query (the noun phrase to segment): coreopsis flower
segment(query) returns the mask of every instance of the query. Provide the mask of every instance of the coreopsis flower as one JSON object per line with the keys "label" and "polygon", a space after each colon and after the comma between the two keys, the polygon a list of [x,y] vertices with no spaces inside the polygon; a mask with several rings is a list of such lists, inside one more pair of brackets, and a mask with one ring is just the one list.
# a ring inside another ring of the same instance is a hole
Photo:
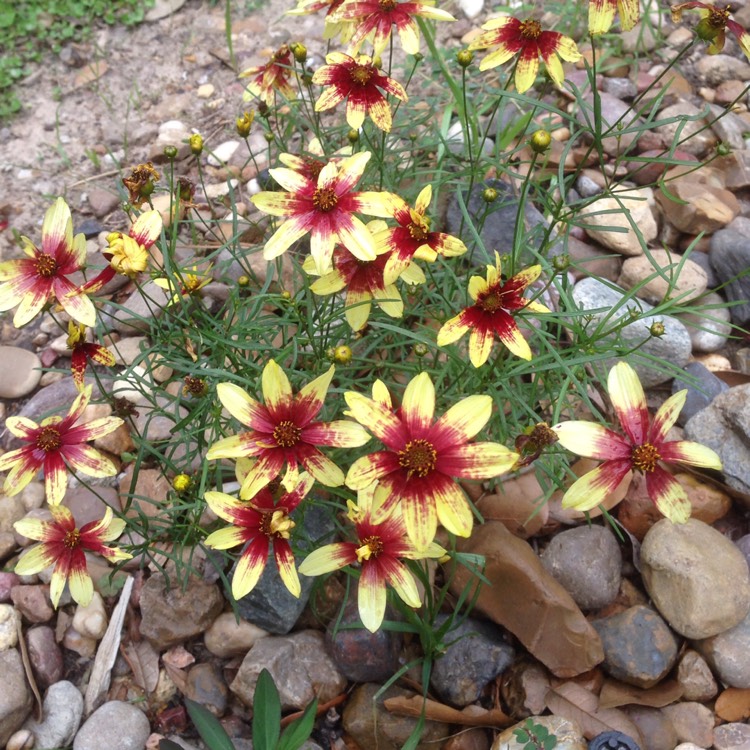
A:
{"label": "coreopsis flower", "polygon": [[160,236],[163,223],[159,210],[150,210],[140,214],[131,226],[127,236],[121,232],[113,232],[107,235],[108,246],[103,252],[104,257],[109,261],[109,265],[105,268],[93,279],[87,282],[79,291],[86,294],[91,294],[97,291],[114,278],[119,273],[133,279],[148,267],[149,250]]}
{"label": "coreopsis flower", "polygon": [[[371,261],[361,261],[343,245],[336,245],[332,259],[332,270],[314,282],[310,288],[313,293],[323,296],[346,290],[344,315],[348,323],[354,331],[360,331],[367,325],[373,300],[389,317],[400,318],[403,314],[403,301],[397,288],[394,283],[385,284],[384,272],[389,259],[389,250],[384,247],[378,248],[376,258]],[[424,273],[414,264],[407,264],[401,271],[401,276],[408,284],[420,284],[425,282]],[[385,227],[385,222],[377,220],[368,223],[368,228],[374,235],[381,227]],[[312,275],[316,272],[312,258],[308,258],[303,265],[303,269]]]}
{"label": "coreopsis flower", "polygon": [[67,344],[68,349],[72,350],[71,361],[71,369],[73,380],[79,392],[84,389],[84,379],[89,359],[104,366],[113,366],[117,363],[114,354],[105,347],[97,343],[86,341],[86,326],[69,320]]}
{"label": "coreopsis flower", "polygon": [[352,155],[352,146],[347,146],[339,149],[329,159],[325,155],[322,145],[317,137],[311,139],[304,153],[299,155],[286,153],[279,154],[279,160],[287,167],[307,177],[316,183],[320,173],[327,163],[332,162],[338,164],[345,158]]}
{"label": "coreopsis flower", "polygon": [[348,500],[348,517],[354,526],[356,541],[332,543],[314,551],[300,564],[299,572],[307,576],[317,576],[337,570],[349,565],[359,565],[358,608],[363,625],[371,632],[377,631],[385,615],[387,596],[386,586],[390,585],[404,603],[413,608],[421,607],[419,592],[413,575],[402,561],[444,557],[446,551],[434,542],[420,551],[409,538],[400,508],[396,505],[379,502],[378,491],[375,484],[359,491],[357,505]]}
{"label": "coreopsis flower", "polygon": [[92,386],[87,386],[79,394],[65,417],[48,417],[38,424],[25,417],[13,416],[6,420],[7,430],[27,444],[20,448],[9,451],[0,457],[0,471],[9,471],[3,487],[3,492],[10,496],[17,494],[35,477],[38,472],[43,469],[47,502],[51,505],[57,505],[62,501],[67,485],[66,463],[71,469],[93,477],[107,477],[117,474],[117,468],[111,461],[87,443],[110,433],[122,424],[123,420],[117,417],[103,417],[82,425],[76,425],[91,398]]}
{"label": "coreopsis flower", "polygon": [[315,104],[315,111],[324,111],[332,108],[345,99],[347,100],[346,119],[350,128],[360,129],[367,114],[379,129],[389,133],[392,125],[392,116],[388,101],[381,91],[385,91],[401,101],[407,101],[408,97],[400,83],[382,73],[368,55],[360,55],[355,58],[340,52],[332,52],[326,56],[326,65],[320,67],[313,76],[313,83],[327,86]]}
{"label": "coreopsis flower", "polygon": [[373,239],[362,221],[353,212],[382,217],[391,215],[397,196],[386,192],[353,192],[352,189],[360,179],[371,156],[371,152],[360,152],[337,162],[330,162],[323,167],[315,180],[291,169],[279,168],[269,170],[271,175],[286,192],[261,192],[251,197],[251,201],[262,211],[285,219],[265,245],[264,258],[269,261],[282,254],[297,240],[309,233],[312,254],[318,273],[322,274],[330,269],[331,257],[337,240],[346,245],[353,254],[362,260],[373,260],[376,255]]}
{"label": "coreopsis flower", "polygon": [[189,297],[199,294],[197,293],[213,279],[210,274],[211,264],[209,266],[201,270],[194,264],[188,271],[181,271],[178,275],[179,284],[169,277],[160,277],[153,279],[154,284],[163,289],[173,294],[167,305],[169,306],[174,304],[179,301],[184,297]]}
{"label": "coreopsis flower", "polygon": [[324,40],[332,39],[341,33],[341,43],[346,44],[349,40],[353,31],[353,24],[333,20],[340,6],[343,4],[344,0],[300,0],[296,8],[285,12],[289,15],[303,15],[315,13],[326,8],[323,36]]}
{"label": "coreopsis flower", "polygon": [[289,516],[305,497],[316,480],[303,472],[293,490],[282,495],[276,503],[268,488],[263,488],[249,501],[238,500],[222,492],[205,492],[205,498],[209,506],[218,516],[231,524],[210,534],[205,541],[206,546],[218,549],[229,549],[243,544],[247,545],[239,558],[232,582],[232,593],[235,599],[240,599],[248,594],[257,584],[265,568],[269,555],[272,550],[282,582],[293,596],[299,597],[301,588],[289,539],[295,523]]}
{"label": "coreopsis flower", "polygon": [[28,238],[23,237],[25,258],[0,262],[0,313],[17,307],[13,320],[14,326],[19,327],[26,325],[51,301],[56,300],[74,320],[89,326],[96,325],[96,309],[88,297],[69,294],[78,288],[68,277],[84,268],[86,259],[86,242],[83,234],[73,235],[73,224],[70,210],[63,198],[59,197],[45,214],[41,234],[41,248],[37,248]]}
{"label": "coreopsis flower", "polygon": [[560,58],[569,62],[574,62],[582,57],[573,39],[555,31],[542,30],[541,24],[533,19],[521,21],[514,17],[508,16],[487,21],[482,27],[485,31],[468,46],[470,50],[484,49],[490,47],[497,47],[484,57],[479,66],[482,71],[498,66],[508,61],[515,55],[519,55],[515,72],[515,84],[518,92],[523,93],[532,86],[536,78],[539,66],[539,56],[543,60],[550,77],[559,87],[565,78]]}
{"label": "coreopsis flower", "polygon": [[514,355],[530,361],[532,353],[513,316],[522,309],[540,313],[550,312],[547,307],[533,300],[526,299],[523,295],[528,286],[538,278],[541,272],[541,266],[537,265],[524,269],[509,279],[502,280],[500,256],[495,252],[496,265],[487,265],[486,280],[478,276],[471,277],[469,284],[469,293],[474,303],[446,322],[438,332],[437,342],[440,347],[454,342],[470,331],[469,354],[472,364],[478,368],[487,361],[496,336]]}
{"label": "coreopsis flower", "polygon": [[387,45],[395,24],[403,50],[409,54],[418,54],[420,41],[419,30],[415,17],[420,17],[443,21],[456,21],[450,13],[434,7],[427,3],[411,2],[400,2],[396,0],[347,0],[332,17],[336,21],[344,21],[354,24],[354,31],[350,40],[350,48],[357,51],[366,38],[373,34],[374,55],[380,55]]}
{"label": "coreopsis flower", "polygon": [[288,45],[284,44],[272,54],[270,61],[263,65],[251,67],[239,74],[239,78],[252,77],[243,96],[244,100],[248,101],[254,98],[258,98],[268,106],[273,106],[277,91],[286,99],[291,100],[296,98],[296,94],[290,83],[291,76],[293,71],[292,62],[292,54]]}
{"label": "coreopsis flower", "polygon": [[730,18],[729,6],[722,8],[703,2],[694,1],[677,4],[671,7],[672,20],[676,23],[680,22],[683,10],[696,10],[702,18],[696,26],[696,34],[700,39],[709,43],[708,50],[709,54],[717,54],[724,48],[727,28],[735,36],[743,53],[750,58],[750,34],[739,24]]}
{"label": "coreopsis flower", "polygon": [[85,524],[79,529],[70,510],[66,506],[58,505],[49,507],[53,521],[44,521],[34,518],[24,518],[14,524],[15,530],[24,537],[41,542],[24,553],[16,564],[15,571],[18,575],[33,575],[54,564],[50,585],[50,599],[56,609],[66,584],[69,581],[71,597],[82,606],[87,606],[91,601],[93,594],[93,582],[88,572],[85,552],[95,553],[114,563],[132,558],[131,554],[105,544],[118,538],[125,528],[125,520],[113,518],[113,510],[108,506],[102,519]]}
{"label": "coreopsis flower", "polygon": [[638,23],[640,16],[639,0],[589,0],[589,33],[594,35],[608,32],[614,21],[615,17],[618,12],[620,16],[620,26],[623,31],[629,31]]}
{"label": "coreopsis flower", "polygon": [[448,234],[430,230],[430,219],[426,214],[432,199],[432,186],[427,184],[418,195],[414,208],[410,208],[408,204],[400,198],[394,207],[392,217],[397,221],[399,226],[385,229],[375,235],[376,246],[387,249],[390,253],[385,269],[385,279],[388,284],[393,283],[414,258],[433,263],[437,256],[454,257],[466,253],[467,248],[461,240]]}
{"label": "coreopsis flower", "polygon": [[385,449],[360,458],[350,467],[345,483],[353,490],[363,489],[376,480],[387,490],[391,503],[400,501],[409,537],[420,550],[426,549],[435,536],[438,521],[450,532],[463,537],[469,536],[473,523],[473,515],[468,500],[454,478],[475,479],[494,478],[508,471],[518,458],[518,454],[497,443],[487,442],[468,442],[488,423],[492,410],[492,398],[487,395],[475,395],[462,399],[438,419],[434,420],[435,390],[428,373],[422,372],[410,381],[405,390],[400,410],[393,412],[388,391],[381,381],[376,381],[372,399],[355,392],[345,393],[349,415],[365,426],[384,444]]}
{"label": "coreopsis flower", "polygon": [[356,447],[366,444],[370,435],[359,425],[346,419],[326,423],[314,420],[320,411],[335,370],[333,366],[324,374],[306,385],[294,396],[286,373],[271,359],[264,368],[262,375],[262,388],[265,404],[258,403],[242,389],[231,383],[220,383],[217,388],[219,398],[224,407],[239,421],[250,428],[247,432],[220,440],[209,448],[207,455],[208,459],[251,457],[257,458],[245,477],[240,492],[242,499],[250,499],[281,472],[286,464],[287,469],[282,483],[289,490],[298,482],[299,464],[318,481],[327,486],[340,486],[345,479],[341,469],[319,450],[318,446],[339,447]]}
{"label": "coreopsis flower", "polygon": [[561,445],[579,455],[605,461],[600,466],[580,478],[568,489],[563,498],[563,507],[584,511],[590,510],[603,502],[606,496],[615,490],[631,471],[641,471],[645,476],[648,495],[663,515],[676,523],[685,523],[690,516],[691,507],[684,488],[661,464],[679,463],[720,470],[722,466],[720,458],[713,450],[694,442],[681,440],[670,441],[665,438],[676,420],[686,400],[687,390],[681,390],[666,400],[656,413],[654,419],[650,420],[644,392],[636,372],[626,362],[620,362],[609,371],[608,390],[616,415],[625,434],[621,435],[600,424],[583,421],[564,422],[553,427]]}
{"label": "coreopsis flower", "polygon": [[143,203],[147,201],[149,196],[153,193],[154,187],[154,183],[160,179],[160,176],[150,161],[133,167],[129,176],[122,179],[123,184],[127,190],[129,195],[129,201],[135,208],[140,208]]}

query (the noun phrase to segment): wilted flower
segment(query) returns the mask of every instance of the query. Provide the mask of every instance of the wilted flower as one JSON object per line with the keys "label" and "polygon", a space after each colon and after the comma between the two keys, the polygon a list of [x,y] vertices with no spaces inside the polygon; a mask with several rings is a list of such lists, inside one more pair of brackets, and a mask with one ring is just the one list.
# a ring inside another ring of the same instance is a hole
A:
{"label": "wilted flower", "polygon": [[199,270],[197,266],[193,265],[188,271],[183,270],[177,273],[177,284],[172,277],[158,277],[152,280],[155,285],[173,294],[167,305],[173,305],[184,297],[188,297],[196,295],[205,286],[212,280],[210,263],[209,266]]}
{"label": "wilted flower", "polygon": [[73,380],[78,390],[83,390],[85,374],[89,359],[104,366],[113,366],[117,363],[114,354],[105,347],[97,343],[86,341],[86,326],[69,321],[68,330],[67,347],[72,350],[71,361],[71,368]]}
{"label": "wilted flower", "polygon": [[252,77],[243,96],[246,101],[257,97],[268,107],[273,106],[275,99],[275,95],[277,91],[288,100],[294,99],[296,95],[289,82],[293,71],[292,66],[292,54],[288,46],[284,44],[274,53],[268,63],[246,69],[238,76],[241,78]]}
{"label": "wilted flower", "polygon": [[246,138],[249,136],[254,120],[254,112],[244,112],[241,116],[236,119],[236,129],[241,138]]}
{"label": "wilted flower", "polygon": [[696,33],[699,38],[709,43],[708,50],[709,54],[717,54],[724,48],[727,28],[735,36],[743,53],[750,58],[750,34],[739,24],[730,18],[729,6],[722,8],[703,2],[693,1],[671,6],[672,21],[679,24],[683,10],[695,10],[700,14],[701,18],[696,28]]}
{"label": "wilted flower", "polygon": [[134,207],[139,208],[148,198],[153,192],[155,183],[161,178],[150,161],[133,167],[129,176],[121,180],[128,191],[129,197],[129,201]]}

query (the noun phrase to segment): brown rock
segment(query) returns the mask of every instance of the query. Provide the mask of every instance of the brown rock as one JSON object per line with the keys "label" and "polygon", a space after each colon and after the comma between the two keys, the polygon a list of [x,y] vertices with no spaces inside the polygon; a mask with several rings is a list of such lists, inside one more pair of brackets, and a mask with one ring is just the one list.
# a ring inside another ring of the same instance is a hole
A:
{"label": "brown rock", "polygon": [[663,517],[647,493],[644,474],[635,473],[625,496],[617,508],[616,513],[619,522],[641,542],[648,530]]}
{"label": "brown rock", "polygon": [[115,488],[107,486],[101,486],[93,488],[89,488],[83,485],[77,485],[68,489],[62,503],[71,510],[76,521],[78,528],[90,522],[100,520],[105,513],[108,506],[116,511],[120,510],[119,496]]}
{"label": "brown rock", "polygon": [[664,137],[666,143],[674,143],[679,128],[679,148],[698,157],[704,156],[709,150],[715,146],[717,140],[710,128],[706,127],[707,123],[705,119],[700,117],[701,111],[687,100],[681,100],[674,104],[666,107],[659,112],[659,120],[674,118],[673,122],[658,127],[655,131]]}
{"label": "brown rock", "polygon": [[[513,536],[501,522],[490,521],[476,528],[470,539],[459,542],[459,551],[485,555],[486,562],[484,573],[491,583],[480,587],[476,604],[477,609],[495,622],[511,631],[533,655],[559,677],[571,677],[591,669],[603,660],[604,654],[599,637],[568,593],[543,567],[538,557],[528,543]],[[454,593],[465,592],[466,586],[476,590],[477,580],[463,567],[457,565],[451,588]]]}
{"label": "brown rock", "polygon": [[711,525],[728,514],[732,505],[731,498],[718,488],[703,482],[694,475],[686,473],[679,473],[674,476],[685,489],[692,506],[691,517]]}
{"label": "brown rock", "polygon": [[638,286],[635,296],[657,305],[669,297],[674,298],[678,297],[685,302],[698,298],[706,291],[708,280],[706,271],[693,261],[661,249],[650,250],[649,256],[644,255],[626,259],[623,264],[621,274],[616,283],[621,287],[628,290]]}
{"label": "brown rock", "polygon": [[53,617],[54,613],[49,597],[49,585],[26,585],[22,584],[11,588],[11,600],[16,608],[29,623],[42,623],[47,622]]}
{"label": "brown rock", "polygon": [[683,692],[683,698],[688,701],[707,701],[715,697],[718,691],[718,687],[710,668],[704,658],[696,651],[688,648],[683,655],[679,663],[677,671],[677,680]]}
{"label": "brown rock", "polygon": [[119,483],[120,500],[125,516],[129,518],[137,518],[142,515],[151,519],[164,517],[163,509],[170,489],[170,483],[159,469],[141,469],[138,473],[134,488],[131,490],[135,468],[131,463]]}
{"label": "brown rock", "polygon": [[651,750],[673,750],[678,742],[676,732],[670,720],[658,709],[645,706],[631,705],[624,709],[631,720],[638,728],[644,740],[642,747]]}
{"label": "brown rock", "polygon": [[20,728],[31,709],[33,700],[31,693],[27,686],[22,660],[18,650],[13,647],[0,652],[0,675],[2,675],[2,688],[0,692],[0,746],[4,746],[16,730]]}
{"label": "brown rock", "polygon": [[743,150],[739,151],[733,151],[729,156],[725,157],[723,165],[725,169],[724,175],[726,187],[731,190],[741,189],[750,186],[750,150]]}
{"label": "brown rock", "polygon": [[734,102],[746,92],[746,84],[742,81],[734,79],[722,82],[716,89],[714,101],[718,104],[726,105]]}
{"label": "brown rock", "polygon": [[45,625],[29,629],[26,634],[29,656],[36,679],[39,685],[43,690],[62,679],[63,673],[63,658],[61,650],[55,640],[55,635],[52,628]]}
{"label": "brown rock", "polygon": [[[657,160],[662,157],[697,163],[696,157],[689,153],[678,149],[671,155],[664,149],[655,149],[642,152],[639,156],[627,162],[629,176],[637,185],[647,185],[656,183],[663,174],[672,167],[658,161],[644,161],[647,160]],[[683,166],[678,169],[685,169]]]}
{"label": "brown rock", "polygon": [[713,743],[714,717],[713,712],[705,705],[695,702],[681,702],[661,709],[672,722],[680,742],[691,742],[701,747],[711,747]]}
{"label": "brown rock", "polygon": [[567,252],[573,265],[569,270],[575,280],[588,276],[594,276],[614,282],[619,275],[622,263],[621,256],[593,246],[583,241],[569,236],[567,242]]}

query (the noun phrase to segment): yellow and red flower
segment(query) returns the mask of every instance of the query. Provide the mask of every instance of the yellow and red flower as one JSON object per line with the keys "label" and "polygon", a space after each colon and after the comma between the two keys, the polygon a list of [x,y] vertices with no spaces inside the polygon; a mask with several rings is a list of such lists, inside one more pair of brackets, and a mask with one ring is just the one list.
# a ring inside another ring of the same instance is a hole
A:
{"label": "yellow and red flower", "polygon": [[197,265],[193,265],[190,269],[179,271],[176,275],[178,280],[177,284],[171,277],[160,277],[153,279],[154,284],[168,292],[172,293],[172,298],[168,301],[167,306],[171,306],[179,301],[184,297],[197,296],[201,289],[212,281],[212,277],[210,273],[212,265],[208,264],[209,265],[200,270]]}
{"label": "yellow and red flower", "polygon": [[292,169],[278,168],[269,170],[271,175],[286,192],[265,191],[252,196],[251,201],[262,211],[285,219],[265,245],[264,258],[269,261],[282,254],[297,240],[309,233],[312,254],[319,274],[329,271],[335,243],[340,240],[360,260],[373,260],[376,254],[373,239],[362,221],[353,214],[359,212],[369,215],[384,217],[391,215],[397,196],[386,192],[352,192],[353,188],[360,179],[371,156],[371,152],[360,152],[342,160],[329,162],[319,173],[316,180]]}
{"label": "yellow and red flower", "polygon": [[433,263],[437,256],[454,257],[466,253],[467,248],[461,240],[445,233],[430,231],[430,219],[426,215],[432,199],[432,187],[428,184],[418,195],[414,208],[410,208],[408,204],[400,198],[394,207],[392,217],[399,223],[398,227],[385,229],[375,234],[375,245],[391,252],[385,268],[385,279],[388,284],[393,283],[414,258]]}
{"label": "yellow and red flower", "polygon": [[209,506],[218,516],[231,524],[210,534],[205,541],[206,546],[218,549],[227,549],[247,544],[239,559],[232,581],[232,594],[237,601],[247,595],[257,584],[265,568],[269,555],[272,550],[283,583],[293,596],[299,597],[301,590],[291,546],[288,540],[296,523],[289,516],[305,497],[315,481],[309,474],[301,473],[297,484],[292,491],[282,495],[276,503],[268,487],[261,489],[250,502],[238,500],[222,492],[206,492],[205,498]]}
{"label": "yellow and red flower", "polygon": [[359,55],[356,59],[340,52],[332,52],[326,56],[326,65],[320,67],[313,76],[313,83],[327,86],[315,104],[315,111],[324,111],[332,108],[347,98],[346,119],[350,128],[360,129],[367,114],[379,129],[389,133],[392,125],[392,116],[388,101],[381,91],[385,91],[401,101],[407,101],[408,97],[401,84],[380,72],[369,56]]}
{"label": "yellow and red flower", "polygon": [[376,381],[372,399],[355,392],[345,393],[350,415],[365,426],[384,444],[385,449],[360,458],[350,467],[345,483],[352,489],[361,490],[378,480],[387,491],[390,503],[400,501],[409,537],[419,550],[426,549],[435,536],[438,521],[450,532],[463,537],[469,536],[473,523],[473,515],[468,500],[454,478],[473,479],[493,478],[508,471],[518,459],[518,454],[499,444],[490,442],[468,443],[488,423],[492,410],[492,398],[487,395],[475,395],[462,399],[438,419],[434,420],[435,388],[428,374],[423,371],[407,384],[400,410],[393,412],[389,394],[382,382]]}
{"label": "yellow and red flower", "polygon": [[71,597],[82,606],[87,606],[91,601],[93,594],[93,582],[87,570],[86,552],[98,554],[113,563],[132,558],[131,554],[105,544],[118,538],[125,528],[125,520],[114,519],[112,509],[107,507],[102,519],[85,524],[79,529],[70,510],[64,505],[49,507],[54,520],[48,521],[32,518],[24,518],[14,524],[15,530],[24,537],[42,542],[23,554],[16,565],[15,572],[19,575],[33,575],[54,564],[50,585],[50,600],[56,609],[66,583],[69,581]]}
{"label": "yellow and red flower", "polygon": [[82,391],[84,387],[84,379],[89,359],[104,366],[113,366],[117,363],[114,354],[105,347],[97,343],[86,341],[86,326],[69,321],[67,347],[72,350],[71,361],[71,369],[73,380],[78,390]]}
{"label": "yellow and red flower", "polygon": [[410,2],[400,2],[396,0],[347,0],[333,16],[333,20],[351,22],[355,29],[350,41],[351,48],[356,51],[372,33],[374,55],[380,55],[387,45],[395,24],[404,51],[410,54],[418,54],[420,40],[418,27],[415,17],[420,17],[443,21],[456,21],[450,13],[434,7],[428,3]]}
{"label": "yellow and red flower", "polygon": [[79,394],[65,417],[49,417],[38,424],[25,417],[13,416],[6,420],[7,430],[27,444],[21,448],[9,451],[0,457],[0,471],[9,471],[3,487],[4,494],[11,496],[17,494],[34,478],[38,471],[43,470],[47,502],[51,505],[57,505],[62,501],[67,485],[66,464],[74,470],[93,477],[103,477],[114,476],[117,472],[116,466],[97,450],[86,443],[104,436],[118,428],[124,421],[117,417],[104,417],[82,425],[76,425],[91,399],[92,386],[88,386]]}
{"label": "yellow and red flower", "polygon": [[727,28],[735,36],[741,49],[746,56],[750,59],[750,34],[739,24],[730,18],[729,6],[722,8],[703,2],[693,1],[678,4],[671,7],[672,22],[680,23],[683,10],[696,10],[701,17],[696,29],[697,36],[704,41],[709,42],[708,50],[709,54],[717,54],[724,48]]}
{"label": "yellow and red flower", "polygon": [[589,33],[593,35],[609,32],[618,11],[620,16],[620,26],[623,31],[628,31],[636,25],[640,18],[640,9],[639,0],[589,0]]}
{"label": "yellow and red flower", "polygon": [[419,592],[413,575],[402,561],[444,557],[446,551],[434,542],[421,551],[409,540],[401,511],[397,505],[382,502],[375,484],[359,491],[357,505],[348,500],[348,518],[353,523],[356,535],[356,542],[340,542],[327,545],[312,552],[300,565],[299,572],[307,576],[319,576],[357,563],[361,569],[358,590],[358,609],[363,625],[371,632],[377,631],[385,615],[387,596],[386,586],[390,585],[403,602],[414,609],[421,606]]}
{"label": "yellow and red flower", "polygon": [[369,440],[369,434],[359,425],[346,419],[326,423],[314,420],[320,411],[335,370],[333,366],[324,374],[303,387],[295,397],[287,376],[275,361],[270,360],[264,368],[262,375],[262,389],[265,405],[256,401],[238,386],[231,383],[220,383],[217,388],[219,398],[226,409],[241,423],[249,427],[249,431],[220,440],[209,448],[207,455],[208,459],[251,457],[257,458],[244,479],[240,493],[242,499],[250,499],[279,474],[286,464],[287,470],[282,483],[289,491],[297,484],[299,473],[299,464],[318,481],[327,486],[343,485],[344,476],[340,468],[321,452],[317,446],[340,447],[360,447]]}
{"label": "yellow and red flower", "polygon": [[344,0],[300,0],[296,8],[285,12],[289,15],[305,15],[315,13],[326,8],[323,36],[323,40],[329,40],[341,33],[341,39],[342,43],[346,44],[351,36],[353,29],[351,24],[333,20],[339,8],[343,4]]}
{"label": "yellow and red flower", "polygon": [[292,54],[288,45],[284,44],[274,53],[266,64],[249,68],[239,74],[239,78],[254,77],[249,83],[243,96],[244,100],[248,101],[254,98],[258,98],[270,107],[274,105],[276,92],[280,93],[288,100],[296,99],[296,94],[290,83],[291,76],[293,71]]}
{"label": "yellow and red flower", "polygon": [[70,294],[78,288],[68,277],[84,268],[86,260],[86,242],[83,234],[73,235],[73,226],[70,208],[61,196],[46,212],[41,230],[41,248],[35,247],[28,238],[22,237],[27,258],[0,262],[0,313],[17,307],[13,320],[14,326],[19,327],[26,325],[52,300],[56,300],[73,319],[88,326],[96,324],[96,309],[88,297]]}
{"label": "yellow and red flower", "polygon": [[[367,325],[373,300],[389,317],[400,318],[403,314],[403,301],[397,288],[394,283],[385,284],[384,274],[390,255],[386,247],[378,247],[376,259],[369,261],[360,260],[342,245],[337,245],[334,251],[332,262],[333,270],[314,282],[310,288],[313,293],[323,296],[346,290],[344,315],[348,323],[354,331],[360,331]],[[412,263],[400,268],[403,279],[410,284],[420,284],[425,282],[424,273]],[[376,219],[366,226],[375,236],[381,227],[385,227],[385,222]],[[310,274],[316,273],[312,258],[308,258],[302,268]]]}
{"label": "yellow and red flower", "polygon": [[559,87],[565,78],[560,58],[573,63],[582,57],[573,39],[555,31],[542,30],[541,24],[533,19],[521,21],[514,17],[509,16],[490,20],[482,26],[485,31],[469,45],[469,50],[474,50],[497,47],[484,57],[479,66],[482,71],[501,65],[518,53],[515,75],[515,84],[518,92],[523,93],[532,86],[537,76],[540,56],[543,60],[550,77]]}
{"label": "yellow and red flower", "polygon": [[600,466],[577,480],[563,496],[563,507],[585,511],[594,508],[619,486],[632,470],[645,474],[648,495],[663,515],[676,523],[685,523],[690,516],[691,506],[683,487],[661,464],[678,463],[721,470],[721,459],[713,450],[694,442],[681,440],[670,441],[665,438],[674,424],[685,402],[687,390],[678,391],[663,403],[651,422],[644,392],[636,372],[626,362],[620,362],[611,369],[608,378],[608,390],[614,409],[625,435],[621,435],[599,424],[583,421],[564,422],[553,427],[561,445],[579,455],[604,461]]}
{"label": "yellow and red flower", "polygon": [[470,330],[469,352],[470,360],[475,367],[479,367],[487,361],[496,337],[515,355],[529,361],[533,355],[513,316],[522,309],[540,313],[550,312],[548,308],[536,301],[525,298],[523,294],[527,287],[537,279],[541,272],[541,265],[536,265],[525,269],[507,280],[502,279],[500,257],[496,252],[496,265],[487,265],[486,280],[478,276],[471,277],[469,284],[469,294],[475,303],[444,324],[438,333],[437,342],[440,347],[455,342]]}

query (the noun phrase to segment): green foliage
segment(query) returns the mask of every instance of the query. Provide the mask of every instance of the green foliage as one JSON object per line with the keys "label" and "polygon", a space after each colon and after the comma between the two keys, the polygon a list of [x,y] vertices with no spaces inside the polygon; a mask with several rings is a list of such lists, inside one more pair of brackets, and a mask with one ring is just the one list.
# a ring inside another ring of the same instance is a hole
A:
{"label": "green foliage", "polygon": [[555,735],[550,733],[548,729],[542,725],[535,724],[530,717],[524,724],[524,726],[513,731],[513,733],[519,743],[525,743],[523,750],[553,750],[557,745],[557,739]]}

